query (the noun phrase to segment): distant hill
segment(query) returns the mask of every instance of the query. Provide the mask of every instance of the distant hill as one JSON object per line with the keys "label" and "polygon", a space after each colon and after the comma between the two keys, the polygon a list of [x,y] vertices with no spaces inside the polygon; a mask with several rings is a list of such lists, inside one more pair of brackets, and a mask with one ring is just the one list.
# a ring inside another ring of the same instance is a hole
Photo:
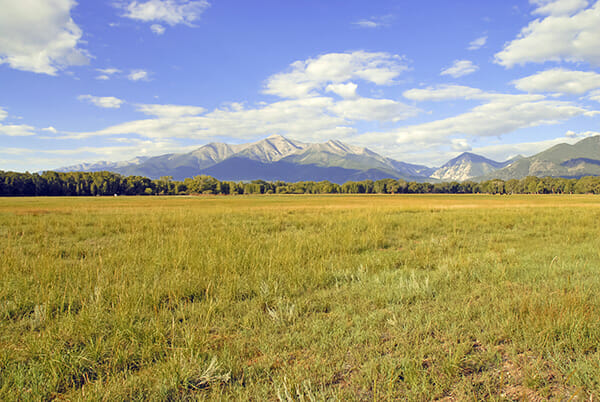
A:
{"label": "distant hill", "polygon": [[494,172],[512,163],[513,159],[503,162],[498,162],[472,153],[466,152],[449,161],[431,174],[431,177],[444,181],[464,181],[479,176],[483,176]]}
{"label": "distant hill", "polygon": [[94,171],[114,171],[117,169],[121,169],[127,166],[140,164],[146,161],[150,157],[144,157],[140,156],[127,161],[114,162],[110,162],[104,161],[93,163],[83,163],[66,167],[59,168],[54,170],[58,172],[81,171],[81,172]]}
{"label": "distant hill", "polygon": [[546,176],[557,177],[576,178],[584,176],[593,176],[600,175],[600,136],[592,136],[584,139],[572,145],[568,144],[559,144],[530,157],[520,159],[501,169],[489,174],[483,175],[478,179],[485,180],[495,178],[507,180],[510,179],[520,179],[529,176],[545,177]]}

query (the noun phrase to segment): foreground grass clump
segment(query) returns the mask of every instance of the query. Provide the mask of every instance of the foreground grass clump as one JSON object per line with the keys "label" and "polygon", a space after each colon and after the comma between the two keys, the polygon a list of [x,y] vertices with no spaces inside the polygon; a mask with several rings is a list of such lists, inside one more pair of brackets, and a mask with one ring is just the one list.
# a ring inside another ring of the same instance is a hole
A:
{"label": "foreground grass clump", "polygon": [[119,400],[212,399],[268,400],[313,399],[507,399],[588,398],[600,396],[600,199],[594,196],[267,196],[263,197],[29,198],[0,199],[0,400],[67,398]]}

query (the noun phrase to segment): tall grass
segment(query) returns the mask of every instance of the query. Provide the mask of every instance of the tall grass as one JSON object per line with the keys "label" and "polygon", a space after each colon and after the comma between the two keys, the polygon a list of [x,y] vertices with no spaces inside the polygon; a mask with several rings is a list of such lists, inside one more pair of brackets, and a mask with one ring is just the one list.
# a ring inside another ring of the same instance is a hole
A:
{"label": "tall grass", "polygon": [[600,396],[600,247],[600,199],[593,196],[267,196],[263,197],[79,198],[0,199],[0,399],[203,399],[304,400],[337,399],[537,399]]}

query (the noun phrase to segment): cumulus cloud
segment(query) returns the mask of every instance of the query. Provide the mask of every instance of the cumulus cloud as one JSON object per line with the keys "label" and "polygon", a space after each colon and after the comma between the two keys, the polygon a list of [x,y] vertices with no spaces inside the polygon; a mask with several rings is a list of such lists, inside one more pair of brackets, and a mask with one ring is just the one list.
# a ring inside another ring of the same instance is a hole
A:
{"label": "cumulus cloud", "polygon": [[152,117],[147,119],[131,121],[91,133],[81,133],[71,134],[70,138],[82,138],[99,135],[118,135],[135,134],[149,138],[182,138],[209,139],[217,137],[231,137],[245,139],[277,133],[286,134],[298,139],[307,139],[330,135],[339,127],[346,126],[346,121],[342,118],[326,112],[334,103],[333,99],[325,97],[313,97],[302,99],[280,101],[254,108],[245,108],[240,105],[219,108],[207,113],[200,107],[177,105],[138,105],[138,110]]}
{"label": "cumulus cloud", "polygon": [[473,150],[471,146],[466,139],[462,138],[454,138],[456,139],[451,139],[451,146],[452,150],[459,152],[465,152]]}
{"label": "cumulus cloud", "polygon": [[452,149],[459,147],[466,148],[469,139],[497,137],[525,128],[556,124],[577,116],[592,116],[596,113],[574,103],[566,101],[548,100],[544,95],[524,94],[519,95],[484,92],[474,88],[454,86],[407,91],[409,97],[420,100],[475,99],[481,99],[483,103],[464,113],[451,117],[420,124],[401,127],[390,131],[365,133],[353,139],[363,145],[375,143],[386,149],[401,149],[403,158],[407,157],[406,152],[416,152],[421,155],[428,150],[439,150],[444,147]]}
{"label": "cumulus cloud", "polygon": [[485,136],[498,136],[512,132],[518,129],[556,123],[577,116],[587,114],[588,110],[569,102],[547,100],[543,97],[538,95],[490,95],[490,100],[486,103],[480,105],[465,113],[452,117],[418,125],[405,127],[397,131],[397,143],[423,142],[428,143],[447,139],[454,135]]}
{"label": "cumulus cloud", "polygon": [[403,57],[386,53],[373,53],[361,51],[357,51],[350,53],[331,53],[319,56],[315,59],[309,59],[292,63],[288,72],[281,73],[273,75],[267,80],[264,91],[265,93],[279,96],[285,98],[299,98],[309,96],[316,96],[316,92],[329,84],[337,84],[359,79],[379,85],[389,85],[393,83],[395,78],[408,68]]}
{"label": "cumulus cloud", "polygon": [[203,13],[211,4],[205,0],[150,0],[148,1],[122,1],[116,4],[124,11],[123,16],[124,17],[144,22],[156,22],[151,26],[151,30],[158,35],[164,33],[165,29],[160,23],[166,24],[170,26],[181,24],[189,26],[193,26],[194,21],[198,20]]}
{"label": "cumulus cloud", "polygon": [[576,0],[570,0],[550,1],[540,0],[533,3],[539,6],[534,12],[545,17],[533,21],[527,26],[522,29],[517,38],[505,45],[503,50],[495,55],[495,62],[503,66],[510,68],[516,65],[522,65],[530,62],[539,63],[547,61],[588,62],[600,66],[600,0],[589,8],[586,1]]}
{"label": "cumulus cloud", "polygon": [[536,73],[536,74],[519,79],[513,82],[516,88],[528,92],[553,92],[565,94],[580,95],[588,92],[593,89],[600,88],[600,74],[590,71],[586,72],[582,71],[574,71],[561,68],[557,68]]}
{"label": "cumulus cloud", "polygon": [[488,37],[487,36],[483,36],[474,40],[469,43],[468,50],[477,50],[485,46]]}
{"label": "cumulus cloud", "polygon": [[131,70],[127,78],[132,81],[141,81],[139,80],[145,81],[149,80],[149,74],[147,71],[140,69],[134,69],[136,70]]}
{"label": "cumulus cloud", "polygon": [[356,121],[385,122],[396,122],[419,113],[419,109],[390,99],[375,99],[358,97],[339,100],[324,96],[316,96],[307,98],[284,100],[255,107],[247,107],[238,103],[229,104],[208,112],[197,106],[151,104],[137,105],[137,110],[151,118],[127,122],[94,132],[67,134],[66,138],[83,138],[95,136],[110,136],[134,134],[151,139],[186,138],[205,140],[221,137],[248,139],[271,135],[275,133],[286,135],[296,139],[310,141],[344,137],[357,132],[353,125]]}
{"label": "cumulus cloud", "polygon": [[441,71],[440,75],[449,75],[456,78],[470,74],[478,70],[479,67],[468,60],[454,60],[453,65]]}
{"label": "cumulus cloud", "polygon": [[96,106],[103,108],[119,108],[125,102],[118,98],[110,96],[108,97],[103,97],[93,96],[88,94],[86,95],[82,95],[78,96],[78,100],[88,102]]}
{"label": "cumulus cloud", "polygon": [[343,84],[330,84],[326,87],[326,91],[335,93],[340,96],[344,98],[352,98],[357,96],[356,89],[357,91],[357,84],[351,82]]}
{"label": "cumulus cloud", "polygon": [[70,13],[77,3],[73,0],[38,0],[18,1],[2,0],[1,4],[0,21],[0,64],[7,64],[12,68],[20,70],[52,75],[56,75],[58,71],[70,66],[88,64],[90,56],[87,51],[78,47],[81,43],[82,31],[71,17]]}
{"label": "cumulus cloud", "polygon": [[[421,110],[393,99],[376,99],[359,96],[357,92],[358,85],[350,80],[362,80],[378,85],[390,85],[402,71],[407,69],[401,57],[384,53],[353,52],[328,54],[292,64],[291,71],[275,75],[268,79],[265,91],[283,97],[278,101],[249,106],[239,103],[229,103],[211,111],[198,106],[149,104],[137,105],[137,110],[150,118],[127,122],[94,132],[67,134],[68,138],[82,138],[99,135],[110,136],[133,134],[148,138],[190,138],[204,140],[222,137],[248,139],[275,134],[287,135],[300,140],[323,140],[342,137],[357,133],[354,124],[361,121],[374,122],[396,122],[417,115]],[[326,95],[333,92],[342,99]]]}
{"label": "cumulus cloud", "polygon": [[0,121],[4,120],[8,117],[8,113],[2,108],[0,108]]}
{"label": "cumulus cloud", "polygon": [[[360,121],[377,122],[397,122],[420,113],[420,109],[392,99],[376,99],[359,96],[357,92],[358,85],[350,80],[362,80],[378,85],[390,85],[402,71],[407,69],[401,57],[384,53],[353,52],[328,54],[292,64],[291,71],[275,75],[268,79],[265,91],[285,98],[271,103],[262,103],[249,107],[240,103],[230,103],[209,112],[199,106],[148,104],[137,105],[137,110],[150,118],[127,122],[94,132],[67,134],[71,138],[81,138],[98,135],[112,136],[134,134],[149,138],[191,138],[203,140],[219,137],[246,139],[275,134],[284,134],[300,140],[320,140],[346,136],[356,132],[353,124]],[[326,96],[327,93],[333,93],[342,98]]]}

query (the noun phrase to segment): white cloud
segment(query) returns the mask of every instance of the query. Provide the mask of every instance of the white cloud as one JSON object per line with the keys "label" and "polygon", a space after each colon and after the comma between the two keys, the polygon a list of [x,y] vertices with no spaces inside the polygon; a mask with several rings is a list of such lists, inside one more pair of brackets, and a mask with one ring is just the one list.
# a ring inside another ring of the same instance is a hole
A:
{"label": "white cloud", "polygon": [[594,90],[596,91],[592,91],[589,95],[588,98],[594,101],[599,102],[600,102],[600,90]]}
{"label": "white cloud", "polygon": [[201,107],[191,106],[172,105],[150,104],[142,104],[137,106],[137,110],[147,115],[165,118],[177,118],[187,116],[192,116],[199,115],[205,112],[205,109]]}
{"label": "white cloud", "polygon": [[436,141],[444,141],[453,135],[484,136],[498,136],[509,133],[522,128],[551,124],[556,124],[561,121],[577,116],[587,114],[587,110],[570,102],[554,101],[545,100],[541,95],[494,95],[488,102],[474,108],[470,111],[456,116],[423,124],[401,128],[397,132],[397,143],[417,142],[432,143]]}
{"label": "white cloud", "polygon": [[264,92],[286,98],[299,98],[309,96],[316,96],[316,91],[329,84],[338,84],[354,79],[359,79],[379,85],[390,85],[397,76],[408,69],[403,57],[384,53],[373,53],[361,51],[356,51],[351,53],[331,53],[319,56],[315,59],[309,59],[295,62],[290,65],[290,71],[273,75],[267,80]]}
{"label": "white cloud", "polygon": [[570,15],[588,6],[588,1],[584,0],[530,0],[531,3],[538,7],[533,12],[534,14],[550,16],[561,16]]}
{"label": "white cloud", "polygon": [[381,122],[396,122],[419,113],[419,109],[399,102],[387,99],[349,98],[336,101],[332,97],[316,96],[307,98],[284,100],[251,108],[247,108],[238,103],[233,103],[209,112],[197,106],[151,104],[137,105],[137,110],[151,117],[147,119],[131,121],[94,132],[68,134],[63,138],[83,138],[97,136],[112,136],[134,134],[151,139],[178,138],[192,138],[198,140],[206,140],[222,137],[248,139],[276,134],[283,134],[299,140],[327,140],[333,138],[345,137],[356,132],[353,124],[358,121]]}
{"label": "white cloud", "polygon": [[600,74],[590,71],[586,72],[582,71],[573,71],[560,68],[557,68],[536,73],[536,74],[522,78],[513,82],[516,88],[528,92],[554,92],[566,94],[581,95],[593,89],[600,88]]}
{"label": "white cloud", "polygon": [[132,81],[138,81],[142,80],[145,81],[149,79],[149,73],[146,71],[141,69],[137,69],[135,70],[131,70],[129,76],[128,74],[128,79]]}
{"label": "white cloud", "polygon": [[[361,145],[378,144],[381,148],[390,150],[399,149],[404,153],[400,156],[409,160],[415,157],[406,154],[412,152],[421,155],[428,150],[438,150],[445,147],[455,148],[465,144],[455,139],[465,140],[469,138],[494,137],[514,132],[524,128],[556,124],[577,116],[593,116],[596,112],[586,109],[571,102],[551,100],[547,100],[544,95],[516,95],[463,91],[466,99],[480,99],[486,101],[467,112],[448,118],[411,126],[407,126],[385,132],[372,132],[363,134],[352,139]],[[435,99],[437,95],[433,90],[429,97],[418,95],[418,98]]]}
{"label": "white cloud", "polygon": [[360,20],[352,23],[355,25],[362,28],[375,28],[386,27],[390,26],[391,21],[394,17],[391,15],[383,15],[385,16],[373,17],[369,18]]}
{"label": "white cloud", "polygon": [[381,26],[381,24],[377,22],[370,20],[359,20],[359,21],[352,23],[359,26],[363,28],[376,28],[380,26]]}
{"label": "white cloud", "polygon": [[116,68],[108,68],[104,69],[97,69],[95,70],[102,74],[96,77],[96,79],[101,80],[108,80],[114,75],[122,72],[122,71]]}
{"label": "white cloud", "polygon": [[210,6],[210,2],[203,0],[151,0],[143,2],[137,1],[121,2],[120,6],[125,12],[124,17],[145,22],[161,22],[173,26],[179,24],[184,24],[192,27],[194,21],[198,20],[203,12]]}
{"label": "white cloud", "polygon": [[0,124],[0,135],[11,136],[30,136],[35,135],[35,128],[31,126],[27,125],[4,125]]}
{"label": "white cloud", "polygon": [[474,40],[469,43],[468,50],[477,50],[485,46],[488,37],[487,36],[483,36]]}
{"label": "white cloud", "polygon": [[[546,140],[527,142],[506,143],[505,142],[488,145],[478,146],[471,145],[468,140],[460,138],[452,139],[448,141],[448,147],[433,146],[428,148],[404,146],[398,148],[394,148],[389,145],[372,147],[373,149],[382,153],[403,161],[413,163],[422,163],[429,166],[439,166],[447,162],[448,160],[457,156],[457,152],[463,152],[468,151],[491,159],[497,161],[504,161],[509,159],[518,155],[530,156],[536,154],[556,145],[563,143],[568,143],[572,144],[587,136],[600,135],[599,132],[588,131],[580,133],[567,132],[563,137],[554,138]],[[367,142],[360,141],[356,144],[364,146],[372,146]]]}
{"label": "white cloud", "polygon": [[452,150],[459,152],[466,152],[472,150],[471,146],[466,139],[462,138],[454,138],[456,139],[451,139],[451,146]]}
{"label": "white cloud", "polygon": [[325,91],[335,93],[343,98],[353,98],[357,96],[356,89],[357,91],[357,84],[349,82],[345,84],[330,84],[326,87]]}
{"label": "white cloud", "polygon": [[588,8],[582,8],[587,5],[585,1],[568,0],[560,1],[538,1],[539,8],[534,13],[547,16],[542,19],[537,19],[521,30],[516,39],[506,44],[503,50],[495,55],[496,63],[509,68],[517,65],[521,65],[531,62],[540,63],[548,61],[588,62],[600,66],[600,0]]}
{"label": "white cloud", "polygon": [[165,31],[165,29],[162,25],[158,24],[154,24],[150,27],[152,31],[153,32],[158,35],[162,35]]}
{"label": "white cloud", "polygon": [[[7,125],[0,124],[0,135],[11,136],[28,136],[35,135],[35,128],[31,126],[27,125],[15,125],[11,124]],[[5,121],[8,117],[8,113],[4,109],[0,107],[0,121]]]}
{"label": "white cloud", "polygon": [[121,73],[121,70],[120,70],[116,68],[108,68],[104,69],[97,69],[95,70],[103,74],[110,75]]}
{"label": "white cloud", "polygon": [[369,121],[388,122],[386,121],[397,122],[419,114],[420,110],[402,103],[387,99],[358,98],[356,99],[348,99],[337,102],[328,109],[337,115],[351,121],[355,121],[360,120],[365,121]]}
{"label": "white cloud", "polygon": [[479,89],[465,86],[455,85],[440,85],[435,87],[429,87],[422,89],[411,89],[404,92],[403,96],[409,99],[417,101],[438,101],[458,99],[480,99],[488,97],[489,95]]}
{"label": "white cloud", "polygon": [[470,74],[478,70],[479,67],[468,60],[455,60],[452,66],[442,70],[441,75],[449,75],[456,78]]}
{"label": "white cloud", "polygon": [[85,50],[78,48],[82,35],[82,31],[72,19],[70,13],[77,3],[73,0],[30,0],[24,1],[0,0],[0,64],[6,63],[12,68],[25,71],[55,75],[60,70],[70,66],[88,64],[90,55]]}
{"label": "white cloud", "polygon": [[45,131],[50,132],[54,134],[58,133],[57,132],[57,130],[52,126],[48,126],[50,127],[43,128],[42,131]]}
{"label": "white cloud", "polygon": [[[138,109],[144,113],[155,117],[148,119],[132,121],[110,127],[96,132],[70,134],[69,138],[82,138],[100,135],[118,135],[135,134],[149,138],[178,138],[211,139],[217,137],[230,137],[244,139],[270,135],[276,133],[286,134],[299,140],[325,137],[334,132],[341,133],[350,130],[343,118],[327,113],[328,108],[332,107],[334,103],[331,98],[321,97],[313,97],[296,100],[286,100],[248,109],[242,108],[238,105],[216,109],[208,113],[204,113],[202,108],[190,106],[166,105],[139,105]],[[342,131],[336,130],[343,127]]]}
{"label": "white cloud", "polygon": [[96,106],[103,108],[119,108],[125,102],[118,98],[110,96],[108,97],[100,97],[89,95],[80,95],[77,100],[88,102]]}
{"label": "white cloud", "polygon": [[566,138],[567,137],[572,138],[579,138],[577,139],[586,138],[592,136],[600,135],[600,132],[590,131],[579,132],[579,133],[570,130],[565,133]]}

